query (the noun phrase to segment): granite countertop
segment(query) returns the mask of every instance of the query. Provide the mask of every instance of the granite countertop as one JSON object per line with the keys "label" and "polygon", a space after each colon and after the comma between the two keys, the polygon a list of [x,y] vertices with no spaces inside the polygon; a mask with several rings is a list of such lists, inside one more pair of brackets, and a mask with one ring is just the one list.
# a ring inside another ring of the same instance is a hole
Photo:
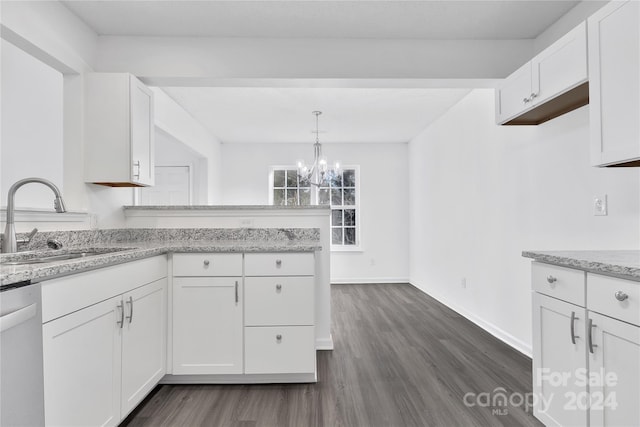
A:
{"label": "granite countertop", "polygon": [[586,271],[606,275],[613,276],[636,281],[640,281],[640,250],[584,250],[582,251],[523,251],[522,256],[532,258],[537,261]]}
{"label": "granite countertop", "polygon": [[139,210],[159,210],[163,211],[172,210],[245,210],[249,211],[262,210],[322,210],[330,211],[330,205],[289,205],[285,206],[275,205],[145,205],[137,205],[135,206],[123,206],[123,209],[132,211]]}
{"label": "granite countertop", "polygon": [[[64,249],[56,250],[49,249],[0,255],[0,287],[30,280],[35,282],[135,260],[168,253],[196,253],[211,252],[228,253],[251,252],[314,252],[322,249],[321,243],[305,230],[299,232],[304,238],[289,239],[267,238],[292,232],[288,230],[278,230],[261,234],[263,239],[203,239],[197,240],[184,238],[191,229],[178,230],[183,239],[175,239],[174,230],[163,231],[173,234],[161,240],[117,241],[112,240],[96,241],[98,237],[85,235],[82,231],[66,238],[77,244],[66,245]],[[42,256],[94,251],[103,253],[96,255],[60,261],[18,265],[7,265],[6,262],[17,261]],[[157,237],[163,230],[152,230],[153,236]],[[122,232],[122,230],[113,230],[112,236]],[[242,236],[246,234],[246,230],[236,231]],[[220,236],[220,230],[209,230],[213,232]],[[261,230],[254,230],[254,234],[260,234]],[[229,238],[236,235],[227,233]]]}

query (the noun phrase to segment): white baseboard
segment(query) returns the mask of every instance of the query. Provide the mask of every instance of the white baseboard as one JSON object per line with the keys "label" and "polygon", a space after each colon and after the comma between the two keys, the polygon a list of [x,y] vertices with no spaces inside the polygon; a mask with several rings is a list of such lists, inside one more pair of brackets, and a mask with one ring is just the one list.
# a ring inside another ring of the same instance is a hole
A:
{"label": "white baseboard", "polygon": [[328,338],[316,338],[316,350],[332,350],[334,349],[334,345],[331,333]]}
{"label": "white baseboard", "polygon": [[387,284],[396,283],[409,284],[409,277],[371,277],[369,278],[331,278],[330,283],[333,284]]}
{"label": "white baseboard", "polygon": [[434,293],[425,291],[416,285],[412,285],[418,289],[425,293],[472,322],[494,336],[521,353],[531,358],[532,356],[532,350],[531,346],[510,334],[493,324],[461,307],[442,296]]}

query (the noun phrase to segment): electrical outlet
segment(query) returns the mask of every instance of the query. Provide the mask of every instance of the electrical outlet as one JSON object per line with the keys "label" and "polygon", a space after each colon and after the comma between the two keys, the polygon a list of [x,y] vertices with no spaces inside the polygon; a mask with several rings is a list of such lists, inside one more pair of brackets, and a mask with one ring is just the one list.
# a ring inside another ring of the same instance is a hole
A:
{"label": "electrical outlet", "polygon": [[466,277],[463,277],[460,282],[461,287],[464,289],[466,289],[467,285]]}
{"label": "electrical outlet", "polygon": [[608,213],[607,199],[607,195],[605,194],[603,195],[595,196],[593,200],[594,215],[597,216],[606,216]]}

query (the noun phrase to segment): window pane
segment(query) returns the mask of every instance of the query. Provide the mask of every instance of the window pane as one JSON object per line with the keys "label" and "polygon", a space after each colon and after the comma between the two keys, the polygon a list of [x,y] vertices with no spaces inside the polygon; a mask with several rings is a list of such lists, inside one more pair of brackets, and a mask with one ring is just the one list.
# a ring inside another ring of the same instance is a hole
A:
{"label": "window pane", "polygon": [[274,189],[273,192],[273,204],[276,205],[285,205],[285,199],[284,194],[285,196],[285,190],[281,189]]}
{"label": "window pane", "polygon": [[342,239],[342,228],[333,228],[332,231],[332,244],[339,245],[343,244]]}
{"label": "window pane", "polygon": [[331,182],[331,187],[342,187],[342,173],[341,171],[337,172],[339,173],[331,172],[330,176]]}
{"label": "window pane", "polygon": [[318,192],[318,204],[321,205],[329,205],[329,190],[325,188],[321,188]]}
{"label": "window pane", "polygon": [[336,210],[332,210],[332,213],[331,226],[342,226],[343,224],[342,217],[342,213],[343,211],[339,209],[334,209]]}
{"label": "window pane", "polygon": [[287,178],[286,183],[287,181],[287,187],[293,187],[293,188],[297,187],[297,171],[295,170],[287,170]]}
{"label": "window pane", "polygon": [[342,190],[333,188],[331,190],[331,204],[339,206],[342,205]]}
{"label": "window pane", "polygon": [[347,226],[356,226],[355,211],[355,209],[347,209],[345,210],[344,211],[344,225]]}
{"label": "window pane", "polygon": [[344,230],[344,244],[347,245],[354,245],[356,244],[355,237],[356,233],[355,232],[355,228],[351,228],[347,227]]}
{"label": "window pane", "polygon": [[344,187],[355,187],[355,170],[351,169],[346,169],[343,171],[343,175]]}
{"label": "window pane", "polygon": [[308,178],[304,177],[300,177],[299,182],[299,187],[309,187],[311,186],[310,181]]}
{"label": "window pane", "polygon": [[274,187],[284,187],[285,181],[285,171],[283,170],[275,170],[274,173]]}
{"label": "window pane", "polygon": [[288,189],[286,190],[287,198],[287,205],[297,205],[298,203],[298,198],[297,196],[298,190],[293,189]]}
{"label": "window pane", "polygon": [[345,189],[343,190],[344,198],[344,205],[355,205],[355,189]]}
{"label": "window pane", "polygon": [[300,201],[300,205],[310,205],[311,201],[310,200],[310,189],[306,188],[308,189],[303,189],[299,190]]}

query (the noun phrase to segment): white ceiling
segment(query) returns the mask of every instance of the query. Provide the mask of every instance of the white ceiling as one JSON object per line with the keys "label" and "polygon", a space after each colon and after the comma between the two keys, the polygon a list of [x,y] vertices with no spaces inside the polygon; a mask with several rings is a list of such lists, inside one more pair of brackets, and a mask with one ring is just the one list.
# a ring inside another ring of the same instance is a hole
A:
{"label": "white ceiling", "polygon": [[[403,1],[345,0],[233,1],[99,1],[84,0],[62,2],[99,35],[140,36],[185,36],[287,38],[489,39],[528,39],[536,37],[579,2],[566,0],[550,1],[450,1]],[[269,142],[310,142],[315,138],[311,132],[315,126],[313,110],[324,111],[320,118],[321,142],[408,142],[467,93],[467,89],[331,89],[306,88],[162,88],[223,143]]]}
{"label": "white ceiling", "polygon": [[318,109],[324,113],[319,117],[320,141],[324,143],[365,143],[369,142],[400,143],[407,142],[422,131],[425,127],[468,93],[469,89],[375,89],[289,88],[164,88],[165,92],[180,104],[224,143],[280,142],[295,143],[315,141],[315,118],[311,112]]}
{"label": "white ceiling", "polygon": [[270,0],[254,1],[237,0],[233,1],[99,1],[85,0],[62,2],[100,35],[173,36],[331,38],[508,39],[533,39],[579,2],[563,0],[526,1],[522,0],[472,1],[439,0],[435,1],[379,1],[374,0],[338,1],[305,0],[274,1]]}

